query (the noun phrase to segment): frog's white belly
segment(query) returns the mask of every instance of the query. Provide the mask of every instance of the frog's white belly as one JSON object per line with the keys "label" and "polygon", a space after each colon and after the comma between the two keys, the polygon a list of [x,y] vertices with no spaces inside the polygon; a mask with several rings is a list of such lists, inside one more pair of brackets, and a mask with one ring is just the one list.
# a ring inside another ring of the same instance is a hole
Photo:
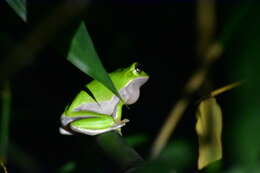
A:
{"label": "frog's white belly", "polygon": [[100,102],[96,103],[97,102],[91,103],[81,104],[79,107],[75,108],[75,111],[87,111],[99,113],[101,114],[112,115],[116,106],[119,102],[119,101],[118,97],[114,96],[110,99],[112,100]]}
{"label": "frog's white belly", "polygon": [[[79,106],[80,107],[75,108],[75,111],[87,111],[114,116],[115,116],[116,110],[116,106],[119,102],[120,101],[118,97],[117,96],[112,96],[111,100],[95,103],[97,102],[91,103],[84,103]],[[142,78],[138,78],[128,83],[127,86],[120,90],[119,93],[122,98],[126,104],[132,104],[137,101],[138,98],[140,93],[140,87],[148,80],[147,76]],[[85,118],[89,118],[91,117],[87,115],[79,117],[70,117],[63,115],[62,114],[61,121],[63,126],[67,125],[71,122],[77,119]]]}
{"label": "frog's white belly", "polygon": [[[114,112],[116,108],[116,106],[119,102],[120,101],[118,97],[117,96],[113,96],[109,101],[105,101],[96,103],[97,102],[91,103],[81,104],[80,106],[75,109],[75,111],[90,111],[103,114],[112,115]],[[122,98],[126,104],[132,104],[137,101],[138,98],[140,93],[140,85],[142,85],[144,83],[143,78],[138,79],[140,80],[137,79],[131,82],[125,87],[123,89],[119,90],[119,93]]]}
{"label": "frog's white belly", "polygon": [[[92,112],[109,115],[113,116],[115,114],[113,114],[116,108],[116,106],[119,102],[119,98],[115,96],[113,96],[110,101],[106,101],[95,103],[97,102],[91,103],[84,103],[82,104],[78,107],[73,110],[76,111],[87,111]],[[90,115],[86,115],[75,117],[66,116],[63,114],[61,118],[62,125],[65,126],[66,126],[73,121],[74,121],[77,119],[87,118],[91,118],[91,116]]]}

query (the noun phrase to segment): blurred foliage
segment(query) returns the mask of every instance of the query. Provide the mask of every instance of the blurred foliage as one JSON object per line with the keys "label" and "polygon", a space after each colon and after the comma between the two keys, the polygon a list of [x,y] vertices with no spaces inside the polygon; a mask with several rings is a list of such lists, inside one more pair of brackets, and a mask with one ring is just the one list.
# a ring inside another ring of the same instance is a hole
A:
{"label": "blurred foliage", "polygon": [[74,172],[76,166],[75,162],[69,162],[65,164],[65,166],[64,164],[62,168],[59,168],[61,169],[57,172],[62,173],[67,173]]}
{"label": "blurred foliage", "polygon": [[148,135],[144,134],[140,134],[142,133],[130,136],[129,135],[125,137],[124,137],[126,141],[129,145],[133,147],[137,147],[144,144],[144,143],[148,141]]}
{"label": "blurred foliage", "polygon": [[258,75],[260,74],[259,68],[260,62],[259,58],[260,54],[258,45],[260,41],[260,36],[259,32],[260,26],[260,22],[255,17],[258,13],[260,9],[260,6],[250,3],[250,9],[248,13],[245,17],[240,28],[236,34],[238,37],[233,41],[239,41],[239,44],[234,43],[234,48],[227,51],[227,56],[235,58],[236,60],[229,59],[228,64],[228,68],[231,68],[230,76],[233,78],[240,78],[245,80],[245,83],[236,96],[236,100],[227,115],[232,117],[233,123],[229,125],[231,125],[231,130],[232,138],[229,138],[229,149],[233,151],[233,158],[241,164],[252,165],[252,168],[250,172],[254,172],[254,169],[257,164],[259,164],[260,142],[259,134],[260,126],[259,127],[260,120],[259,115],[260,111],[259,107],[260,93],[259,91],[260,83],[258,79]]}
{"label": "blurred foliage", "polygon": [[0,104],[1,104],[0,108],[1,112],[0,126],[0,160],[4,162],[8,161],[7,160],[8,149],[9,143],[9,128],[10,124],[11,106],[11,91],[10,87],[9,82],[4,82],[0,88]]}
{"label": "blurred foliage", "polygon": [[3,160],[0,160],[0,164],[1,170],[3,170],[4,173],[7,173],[7,170],[5,164],[1,161]]}
{"label": "blurred foliage", "polygon": [[243,22],[249,14],[249,12],[252,7],[252,2],[248,2],[250,1],[240,4],[235,6],[234,4],[233,8],[229,11],[231,12],[230,16],[228,16],[224,23],[223,27],[221,27],[220,32],[218,35],[218,41],[222,44],[224,48],[228,48],[228,46],[231,46],[233,38],[237,36],[237,30],[238,32],[239,28],[242,28]]}
{"label": "blurred foliage", "polygon": [[13,9],[19,16],[23,21],[27,21],[27,15],[26,4],[26,0],[6,0],[6,1]]}
{"label": "blurred foliage", "polygon": [[153,160],[149,161],[148,161],[144,164],[143,168],[139,168],[136,172],[140,173],[159,172],[163,173],[174,172],[189,172],[193,170],[194,169],[194,165],[195,157],[194,152],[190,145],[189,145],[187,141],[179,141],[175,141],[170,143],[164,149],[161,153],[159,157]]}

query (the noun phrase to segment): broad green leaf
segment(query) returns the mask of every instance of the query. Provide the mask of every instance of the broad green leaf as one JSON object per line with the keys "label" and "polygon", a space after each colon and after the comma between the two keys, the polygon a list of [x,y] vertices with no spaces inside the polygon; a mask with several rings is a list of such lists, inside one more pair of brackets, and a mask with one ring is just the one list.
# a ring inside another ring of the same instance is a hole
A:
{"label": "broad green leaf", "polygon": [[222,157],[222,144],[221,140],[222,126],[222,114],[220,106],[217,103],[215,98],[213,96],[202,101],[199,105],[196,115],[197,119],[196,128],[197,136],[198,134],[199,148],[198,169],[202,169],[207,166],[211,163],[221,159]]}
{"label": "broad green leaf", "polygon": [[77,31],[73,38],[71,43],[70,48],[67,59],[78,68],[85,73],[100,82],[118,96],[120,96],[119,95],[116,89],[108,75],[108,74],[102,64],[96,52],[91,39],[86,28],[84,24],[84,22],[82,22],[77,30]]}
{"label": "broad green leaf", "polygon": [[26,0],[6,0],[6,1],[10,6],[17,14],[18,16],[22,18],[22,20],[26,22],[27,20],[27,15],[26,4]]}

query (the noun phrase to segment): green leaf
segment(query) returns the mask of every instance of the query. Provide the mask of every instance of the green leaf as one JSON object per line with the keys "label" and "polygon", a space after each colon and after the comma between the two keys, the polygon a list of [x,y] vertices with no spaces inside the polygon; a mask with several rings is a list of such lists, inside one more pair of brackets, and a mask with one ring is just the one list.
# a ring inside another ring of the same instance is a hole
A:
{"label": "green leaf", "polygon": [[108,74],[102,64],[96,52],[91,39],[86,28],[84,24],[84,22],[82,22],[77,30],[77,31],[71,42],[70,48],[67,59],[78,68],[83,72],[100,82],[109,89],[115,94],[119,97],[119,95],[116,89],[108,75]]}
{"label": "green leaf", "polygon": [[22,18],[22,20],[26,22],[27,20],[27,15],[26,4],[26,0],[6,0],[6,1],[10,6],[18,15],[18,16]]}

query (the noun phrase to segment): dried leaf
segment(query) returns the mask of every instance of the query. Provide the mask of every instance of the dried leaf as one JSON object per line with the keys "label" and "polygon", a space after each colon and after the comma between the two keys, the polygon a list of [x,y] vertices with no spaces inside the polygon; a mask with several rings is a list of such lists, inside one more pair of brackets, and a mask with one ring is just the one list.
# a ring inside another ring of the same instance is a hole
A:
{"label": "dried leaf", "polygon": [[198,110],[196,114],[197,119],[196,128],[197,136],[198,134],[199,148],[198,169],[202,169],[207,166],[211,163],[215,161],[220,160],[222,157],[222,145],[221,141],[222,125],[222,114],[220,106],[217,103],[215,98],[214,97],[210,97],[210,98],[203,100],[199,105]]}

